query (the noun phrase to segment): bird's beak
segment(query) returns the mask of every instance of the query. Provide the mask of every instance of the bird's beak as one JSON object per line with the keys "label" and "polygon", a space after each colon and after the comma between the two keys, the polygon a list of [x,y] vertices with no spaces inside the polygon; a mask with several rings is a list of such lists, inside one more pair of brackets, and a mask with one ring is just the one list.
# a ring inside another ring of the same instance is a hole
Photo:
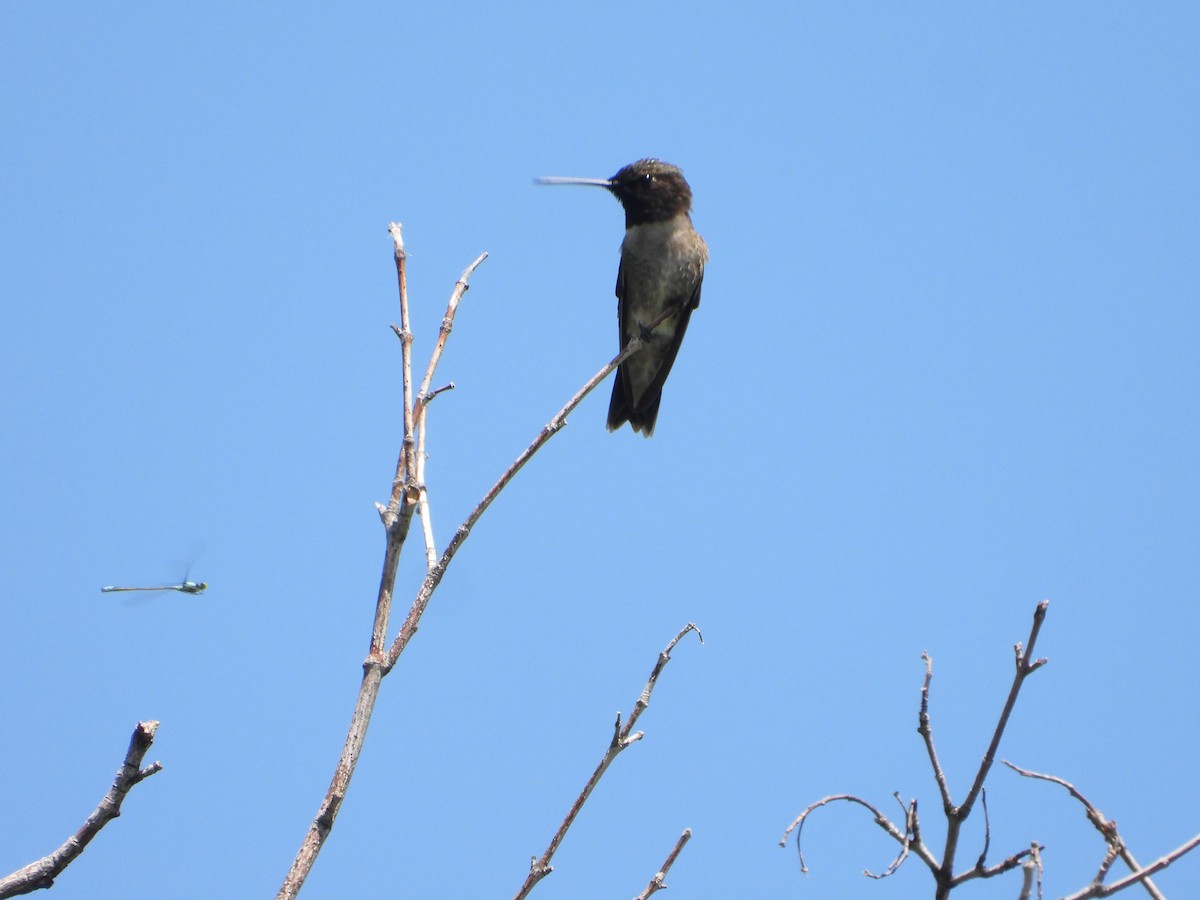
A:
{"label": "bird's beak", "polygon": [[565,184],[576,185],[587,185],[598,186],[611,189],[613,182],[609,179],[582,178],[550,176],[535,179],[535,184],[550,185],[561,185]]}

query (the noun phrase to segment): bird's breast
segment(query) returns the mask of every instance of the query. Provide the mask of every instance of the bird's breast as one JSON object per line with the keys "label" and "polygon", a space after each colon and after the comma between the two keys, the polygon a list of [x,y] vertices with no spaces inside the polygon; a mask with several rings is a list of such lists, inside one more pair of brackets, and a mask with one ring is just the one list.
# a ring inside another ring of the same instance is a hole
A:
{"label": "bird's breast", "polygon": [[[668,305],[682,303],[692,296],[702,275],[707,256],[706,244],[695,231],[687,215],[681,215],[667,221],[639,224],[628,228],[622,246],[623,296],[627,326],[645,325],[660,315]],[[659,327],[672,332],[671,319]]]}

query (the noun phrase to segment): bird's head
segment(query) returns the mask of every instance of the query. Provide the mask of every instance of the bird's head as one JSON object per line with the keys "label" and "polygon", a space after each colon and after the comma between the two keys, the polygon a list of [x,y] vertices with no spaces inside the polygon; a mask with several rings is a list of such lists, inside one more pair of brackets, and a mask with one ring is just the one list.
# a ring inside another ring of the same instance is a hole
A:
{"label": "bird's head", "polygon": [[653,222],[667,221],[679,215],[691,213],[692,192],[680,169],[676,166],[653,158],[646,158],[625,166],[609,179],[549,177],[537,179],[540,184],[580,184],[604,187],[617,198],[626,211],[626,227]]}

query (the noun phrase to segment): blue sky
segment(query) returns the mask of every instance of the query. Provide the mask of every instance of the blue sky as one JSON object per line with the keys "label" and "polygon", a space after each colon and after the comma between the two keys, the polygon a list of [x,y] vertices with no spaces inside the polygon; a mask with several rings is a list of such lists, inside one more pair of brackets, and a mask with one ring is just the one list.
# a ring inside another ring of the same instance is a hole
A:
{"label": "blue sky", "polygon": [[[689,620],[708,642],[683,641],[640,723],[647,736],[610,769],[535,897],[635,896],[686,826],[696,833],[668,878],[672,897],[905,897],[930,895],[930,877],[914,860],[883,884],[861,878],[894,854],[863,814],[823,809],[805,830],[809,875],[775,842],[804,805],[832,792],[921,798],[926,833],[939,834],[936,793],[915,728],[924,649],[934,656],[933,723],[953,791],[961,799],[984,749],[1037,601],[1052,601],[1039,649],[1051,662],[1028,682],[1000,755],[1071,780],[1115,820],[1140,859],[1151,860],[1200,831],[1195,763],[1200,335],[1200,11],[1192,4],[612,4],[602,8],[275,4],[121,5],[9,2],[0,7],[0,231],[4,652],[0,657],[0,762],[11,812],[0,832],[0,869],[7,873],[58,846],[105,792],[136,720],[162,720],[152,757],[165,764],[55,886],[56,898],[273,896],[327,785],[349,718],[367,644],[384,540],[372,503],[386,498],[400,437],[398,311],[387,222],[404,223],[418,361],[426,358],[455,278],[485,249],[439,372],[458,386],[430,411],[428,482],[439,543],[570,394],[617,351],[613,288],[623,215],[600,190],[534,187],[535,175],[606,176],[643,155],[680,164],[695,190],[694,222],[712,249],[703,298],[667,387],[654,439],[605,431],[606,383],[487,513],[454,563],[409,651],[386,682],[349,797],[303,895],[512,896],[605,747],[615,711],[629,712],[660,649]],[[998,770],[990,783],[992,861],[1041,840],[1048,897],[1085,884],[1104,850],[1080,811],[1057,790]],[[209,593],[127,607],[98,587],[184,577],[208,580]],[[415,589],[422,558],[411,544],[397,587],[399,619]],[[1169,896],[1198,877],[1191,858],[1157,880]],[[962,890],[963,897],[1014,897],[1012,878]],[[974,861],[983,832],[973,821],[960,860]]]}

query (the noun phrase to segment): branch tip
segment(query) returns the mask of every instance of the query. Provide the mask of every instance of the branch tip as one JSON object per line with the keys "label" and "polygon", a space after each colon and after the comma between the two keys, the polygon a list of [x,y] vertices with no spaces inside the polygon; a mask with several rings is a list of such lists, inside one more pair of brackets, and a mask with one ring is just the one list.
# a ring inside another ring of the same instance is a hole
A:
{"label": "branch tip", "polygon": [[394,252],[397,259],[402,259],[405,254],[404,245],[402,235],[402,227],[400,223],[396,222],[391,222],[388,226],[388,232],[392,237],[394,245]]}
{"label": "branch tip", "polygon": [[84,850],[105,825],[121,815],[121,807],[126,797],[135,785],[162,769],[162,765],[157,762],[142,768],[142,761],[152,744],[159,724],[156,719],[137,723],[133,730],[125,757],[107,793],[78,830],[54,851],[48,855],[7,876],[0,877],[0,897],[9,897],[51,887],[56,879]]}

